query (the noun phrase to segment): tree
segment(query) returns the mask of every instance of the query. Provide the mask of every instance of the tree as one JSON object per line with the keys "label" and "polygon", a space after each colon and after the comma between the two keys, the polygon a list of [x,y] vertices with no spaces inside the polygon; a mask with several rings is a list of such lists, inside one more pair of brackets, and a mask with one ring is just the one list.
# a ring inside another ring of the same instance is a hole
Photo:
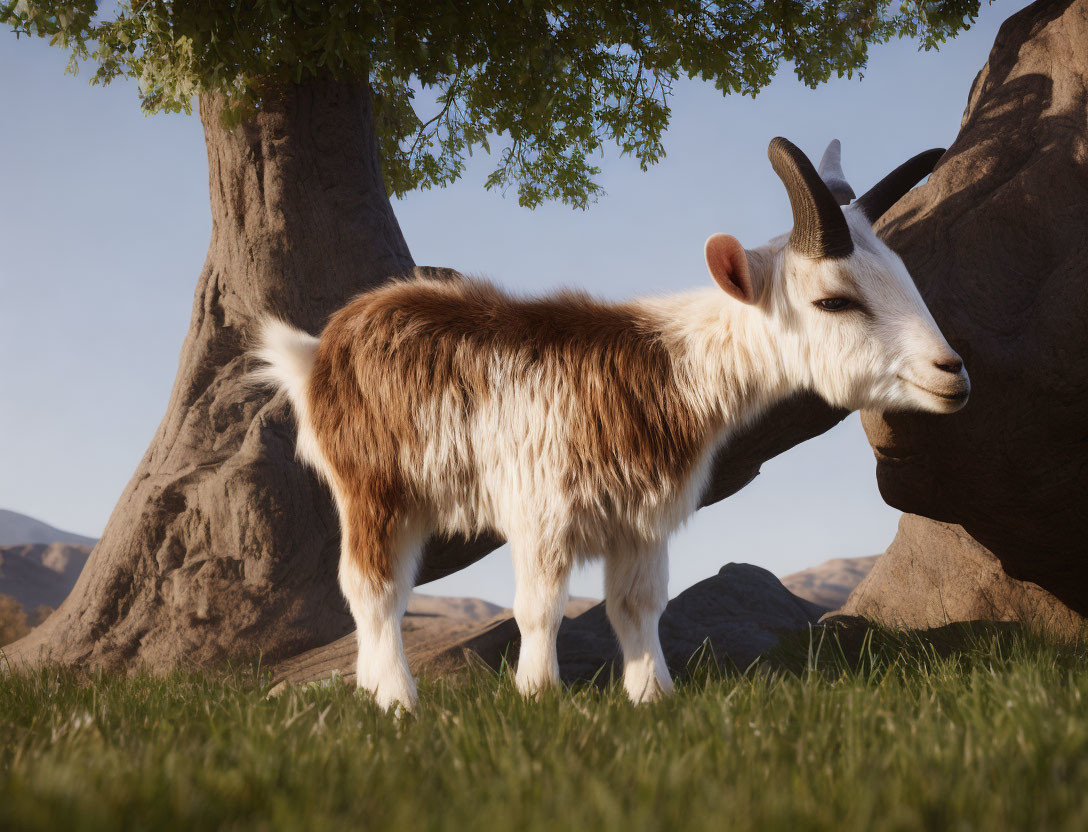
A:
{"label": "tree", "polygon": [[[73,592],[57,612],[9,651],[17,660],[32,660],[46,650],[58,661],[168,666],[182,658],[202,663],[259,652],[274,659],[343,635],[351,626],[335,584],[338,524],[325,489],[293,461],[293,427],[283,402],[245,383],[246,349],[256,317],[271,311],[314,333],[350,295],[415,268],[387,196],[450,183],[463,174],[467,155],[483,150],[498,160],[484,187],[513,188],[525,207],[556,199],[582,209],[599,195],[596,160],[607,145],[634,156],[643,168],[662,158],[671,84],[683,74],[711,81],[725,93],[757,94],[786,59],[806,85],[863,70],[870,45],[908,34],[930,49],[972,23],[980,0],[891,4],[889,0],[763,1],[446,0],[442,2],[287,0],[238,3],[131,1],[102,16],[93,0],[34,2],[0,3],[0,18],[18,35],[43,36],[93,68],[93,84],[124,76],[139,79],[140,103],[147,112],[188,110],[196,97],[208,147],[213,232],[167,413]],[[706,503],[728,496],[755,476],[763,460],[833,425],[843,415],[807,397],[780,408],[733,452],[719,455]],[[430,541],[421,582],[448,573],[480,557],[500,542],[493,537],[474,541]]]}

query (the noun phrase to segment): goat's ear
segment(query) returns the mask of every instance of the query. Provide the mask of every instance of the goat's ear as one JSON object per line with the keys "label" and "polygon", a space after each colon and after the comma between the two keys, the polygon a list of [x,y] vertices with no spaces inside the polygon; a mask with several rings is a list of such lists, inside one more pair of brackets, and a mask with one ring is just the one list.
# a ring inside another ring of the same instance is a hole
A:
{"label": "goat's ear", "polygon": [[715,282],[726,292],[739,301],[750,304],[757,304],[762,288],[761,275],[751,269],[747,253],[738,240],[729,235],[719,233],[711,236],[705,244],[705,255],[708,269]]}

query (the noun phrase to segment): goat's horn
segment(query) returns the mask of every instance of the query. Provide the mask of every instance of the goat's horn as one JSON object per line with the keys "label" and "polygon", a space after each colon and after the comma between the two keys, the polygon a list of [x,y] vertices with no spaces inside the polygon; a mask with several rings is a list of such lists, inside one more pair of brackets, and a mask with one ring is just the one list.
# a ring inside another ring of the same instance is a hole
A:
{"label": "goat's horn", "polygon": [[920,181],[931,173],[937,162],[945,152],[941,147],[920,153],[902,164],[882,179],[854,203],[871,223],[875,222]]}
{"label": "goat's horn", "polygon": [[847,181],[841,166],[841,145],[839,139],[834,139],[829,144],[824,153],[818,168],[818,172],[839,205],[844,206],[850,203],[856,196],[852,188]]}
{"label": "goat's horn", "polygon": [[847,257],[853,250],[853,243],[845,217],[834,197],[809,160],[798,148],[786,139],[779,137],[769,142],[768,155],[773,168],[785,186],[792,206],[794,223],[789,242],[790,247],[803,256],[814,259]]}

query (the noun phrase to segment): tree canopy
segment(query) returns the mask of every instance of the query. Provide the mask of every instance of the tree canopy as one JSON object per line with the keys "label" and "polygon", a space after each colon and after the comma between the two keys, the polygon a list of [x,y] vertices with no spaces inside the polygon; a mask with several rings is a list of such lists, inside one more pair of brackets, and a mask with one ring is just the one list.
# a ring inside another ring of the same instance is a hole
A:
{"label": "tree canopy", "polygon": [[247,0],[127,0],[102,11],[94,0],[0,2],[0,19],[16,33],[43,37],[71,52],[70,71],[84,61],[93,64],[92,83],[103,84],[122,76],[138,79],[141,105],[147,113],[189,111],[195,94],[219,93],[228,99],[227,119],[242,120],[281,84],[320,78],[369,80],[386,186],[393,195],[452,183],[464,173],[467,157],[480,148],[498,158],[485,187],[516,187],[520,204],[532,207],[553,199],[584,208],[600,191],[595,160],[608,143],[635,157],[643,169],[661,159],[673,83],[682,75],[710,80],[724,93],[757,94],[773,77],[782,61],[792,62],[798,78],[808,86],[864,70],[870,46],[897,36],[917,37],[927,51],[972,24],[982,0],[936,2],[877,0],[515,0]]}

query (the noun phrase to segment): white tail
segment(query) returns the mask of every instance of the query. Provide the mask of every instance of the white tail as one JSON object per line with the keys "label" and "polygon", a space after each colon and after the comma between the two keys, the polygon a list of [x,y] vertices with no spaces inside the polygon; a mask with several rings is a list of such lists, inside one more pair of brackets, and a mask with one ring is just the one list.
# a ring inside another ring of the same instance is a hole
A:
{"label": "white tail", "polygon": [[252,375],[257,382],[283,389],[287,392],[297,415],[302,416],[306,411],[306,391],[318,346],[318,339],[275,318],[268,318],[261,325],[258,348],[252,354],[266,365],[254,371]]}
{"label": "white tail", "polygon": [[294,410],[297,426],[296,455],[309,465],[327,480],[329,472],[316,442],[310,419],[308,388],[318,349],[319,339],[276,318],[267,318],[260,323],[258,344],[251,354],[264,365],[252,371],[250,376],[255,383],[285,390]]}

